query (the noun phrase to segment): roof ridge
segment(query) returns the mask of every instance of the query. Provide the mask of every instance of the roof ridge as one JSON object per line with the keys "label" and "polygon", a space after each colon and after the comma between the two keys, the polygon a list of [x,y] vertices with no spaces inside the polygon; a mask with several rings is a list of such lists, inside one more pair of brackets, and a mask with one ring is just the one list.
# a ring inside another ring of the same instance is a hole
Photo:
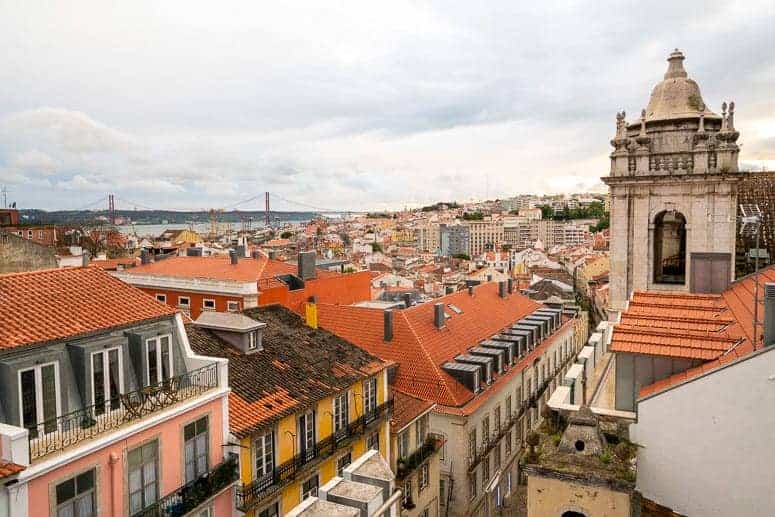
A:
{"label": "roof ridge", "polygon": [[40,274],[56,272],[70,272],[82,270],[88,270],[92,268],[81,266],[76,266],[74,267],[65,267],[59,268],[55,267],[29,271],[25,271],[5,273],[0,274],[0,279],[12,277],[28,276],[32,276]]}
{"label": "roof ridge", "polygon": [[[667,334],[671,337],[675,336],[677,334],[682,334],[687,331],[692,332],[697,332],[699,335],[692,335],[690,334],[686,337],[700,339],[707,339],[713,341],[733,341],[737,338],[730,337],[724,337],[716,335],[709,335],[712,333],[705,331],[708,335],[703,335],[704,331],[685,329],[675,329],[675,330],[664,327],[660,327],[661,330],[652,330],[654,327],[642,327],[625,324],[620,324],[618,327],[621,332],[630,334],[634,333],[655,336],[663,336]],[[675,345],[679,347],[683,345]]]}

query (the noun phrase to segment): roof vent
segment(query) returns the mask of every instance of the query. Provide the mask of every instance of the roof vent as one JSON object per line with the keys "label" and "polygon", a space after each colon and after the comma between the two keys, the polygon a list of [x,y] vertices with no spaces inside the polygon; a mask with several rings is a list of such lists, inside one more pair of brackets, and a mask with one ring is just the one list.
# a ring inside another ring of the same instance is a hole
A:
{"label": "roof vent", "polygon": [[771,346],[775,345],[775,283],[765,283],[764,288],[764,306],[763,337],[765,346]]}
{"label": "roof vent", "polygon": [[150,256],[147,250],[146,249],[142,249],[140,255],[141,260],[141,264],[145,265],[150,263]]}
{"label": "roof vent", "polygon": [[474,287],[473,285],[469,285],[468,288],[468,292],[469,296],[473,296],[474,292]]}
{"label": "roof vent", "polygon": [[443,327],[445,322],[444,305],[443,303],[436,303],[434,306],[434,322],[435,326],[439,329]]}
{"label": "roof vent", "polygon": [[507,282],[505,281],[500,281],[499,284],[499,295],[502,299],[507,297]]}
{"label": "roof vent", "polygon": [[231,264],[234,265],[238,264],[239,257],[237,251],[233,249],[232,249],[230,250],[229,251],[229,255]]}
{"label": "roof vent", "polygon": [[509,278],[507,282],[508,282],[508,293],[511,294],[514,292],[514,280],[511,278]]}

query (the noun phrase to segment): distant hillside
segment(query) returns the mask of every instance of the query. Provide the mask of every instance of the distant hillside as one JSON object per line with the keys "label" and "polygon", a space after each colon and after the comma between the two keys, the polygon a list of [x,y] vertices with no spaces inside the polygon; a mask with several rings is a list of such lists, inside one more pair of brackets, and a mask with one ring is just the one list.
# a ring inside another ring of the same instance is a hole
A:
{"label": "distant hillside", "polygon": [[[153,210],[116,210],[116,216],[130,219],[134,224],[166,224],[207,223],[209,219],[208,211],[175,211]],[[33,209],[24,209],[19,211],[25,223],[58,224],[94,224],[108,217],[108,210],[93,211],[89,210],[75,211],[71,210],[53,211],[48,211]],[[243,220],[252,220],[257,224],[261,224],[265,219],[265,211],[227,211],[219,214],[218,218],[220,222],[229,222],[238,223]],[[313,212],[275,212],[269,212],[273,221],[294,221],[313,219],[317,214]]]}

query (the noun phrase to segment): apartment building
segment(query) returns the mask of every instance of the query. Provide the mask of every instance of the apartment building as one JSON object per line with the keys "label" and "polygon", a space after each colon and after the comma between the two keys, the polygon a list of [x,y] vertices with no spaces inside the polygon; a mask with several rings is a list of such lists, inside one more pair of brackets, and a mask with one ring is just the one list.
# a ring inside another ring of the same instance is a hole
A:
{"label": "apartment building", "polygon": [[442,515],[495,515],[501,510],[518,482],[519,457],[527,430],[538,425],[542,408],[587,337],[586,319],[575,310],[548,309],[515,292],[510,282],[484,284],[441,297],[433,304],[423,304],[405,309],[383,310],[360,307],[323,304],[318,307],[320,325],[380,357],[400,364],[391,382],[395,390],[437,405],[431,410],[430,431],[445,442],[440,458],[439,505]]}
{"label": "apartment building", "polygon": [[394,409],[391,419],[391,448],[390,466],[396,474],[397,487],[402,490],[401,515],[408,517],[435,517],[439,516],[440,498],[440,459],[445,442],[441,436],[430,432],[431,410],[435,407],[435,403],[417,398],[393,389]]}
{"label": "apartment building", "polygon": [[203,311],[236,312],[260,305],[279,303],[299,312],[310,297],[316,297],[321,301],[333,303],[351,303],[370,299],[370,276],[368,272],[344,274],[316,268],[314,252],[301,253],[296,265],[271,259],[258,251],[246,259],[233,250],[228,257],[176,256],[153,262],[144,259],[146,263],[127,270],[114,272],[114,276],[145,291],[159,301],[177,309],[196,320]]}
{"label": "apartment building", "polygon": [[12,517],[117,515],[144,516],[183,514],[201,516],[230,515],[233,505],[232,489],[236,478],[236,463],[223,456],[228,433],[228,361],[196,354],[191,350],[181,314],[137,289],[123,283],[98,268],[75,268],[0,275],[0,392],[3,403],[0,430],[2,453],[0,505]]}
{"label": "apartment building", "polygon": [[457,224],[440,224],[439,229],[440,234],[439,238],[440,254],[443,256],[451,256],[463,254],[470,254],[470,229],[467,225]]}
{"label": "apartment building", "polygon": [[504,242],[504,225],[502,219],[490,218],[485,218],[484,220],[478,221],[466,221],[465,224],[469,230],[469,245],[468,254],[472,257],[477,256],[487,251],[495,251],[500,249]]}
{"label": "apartment building", "polygon": [[419,250],[433,253],[437,253],[440,248],[440,224],[430,222],[426,224],[418,226],[415,231],[417,247]]}
{"label": "apartment building", "polygon": [[[234,503],[237,510],[249,516],[268,517],[283,515],[309,497],[317,496],[319,489],[344,471],[351,462],[370,449],[377,449],[383,457],[389,457],[389,415],[393,400],[388,398],[387,368],[391,363],[380,359],[326,331],[308,326],[299,315],[282,306],[275,304],[233,313],[206,312],[187,327],[193,349],[199,353],[227,359],[230,365],[229,388],[230,433],[240,458],[240,482],[237,488]],[[308,312],[308,323],[314,325],[313,305]],[[382,495],[385,500],[392,494],[385,490]]]}
{"label": "apartment building", "polygon": [[546,249],[558,245],[578,245],[591,241],[590,224],[595,224],[595,220],[577,220],[559,221],[547,219],[528,219],[520,217],[519,220],[507,222],[504,231],[504,242],[514,249],[522,249],[530,247],[540,241]]}

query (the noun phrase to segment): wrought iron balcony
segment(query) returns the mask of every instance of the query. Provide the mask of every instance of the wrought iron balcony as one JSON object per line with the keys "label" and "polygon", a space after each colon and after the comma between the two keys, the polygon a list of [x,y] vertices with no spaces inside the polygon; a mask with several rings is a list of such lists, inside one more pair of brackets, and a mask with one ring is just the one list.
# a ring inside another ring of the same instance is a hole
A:
{"label": "wrought iron balcony", "polygon": [[399,458],[397,464],[397,479],[401,481],[440,449],[444,442],[443,436],[433,433],[429,433],[426,438],[424,443],[406,458]]}
{"label": "wrought iron balcony", "polygon": [[29,428],[29,443],[30,461],[35,460],[115,430],[128,423],[158,412],[176,403],[193,398],[219,385],[217,363],[206,366],[166,380],[158,384],[122,394],[103,403],[92,405],[40,423]]}
{"label": "wrought iron balcony", "polygon": [[238,486],[235,495],[235,505],[238,510],[246,512],[296,479],[299,474],[306,472],[307,467],[333,455],[337,450],[347,445],[351,439],[360,436],[376,422],[381,421],[381,417],[388,415],[393,406],[393,400],[390,399],[366,414],[358,417],[347,425],[336,432],[318,441],[310,448],[303,450],[287,461],[275,467],[269,472],[249,483]]}
{"label": "wrought iron balcony", "polygon": [[194,510],[209,499],[228,487],[238,479],[237,462],[231,459],[221,463],[204,475],[172,492],[158,501],[152,506],[133,516],[134,517],[177,517],[185,515]]}

